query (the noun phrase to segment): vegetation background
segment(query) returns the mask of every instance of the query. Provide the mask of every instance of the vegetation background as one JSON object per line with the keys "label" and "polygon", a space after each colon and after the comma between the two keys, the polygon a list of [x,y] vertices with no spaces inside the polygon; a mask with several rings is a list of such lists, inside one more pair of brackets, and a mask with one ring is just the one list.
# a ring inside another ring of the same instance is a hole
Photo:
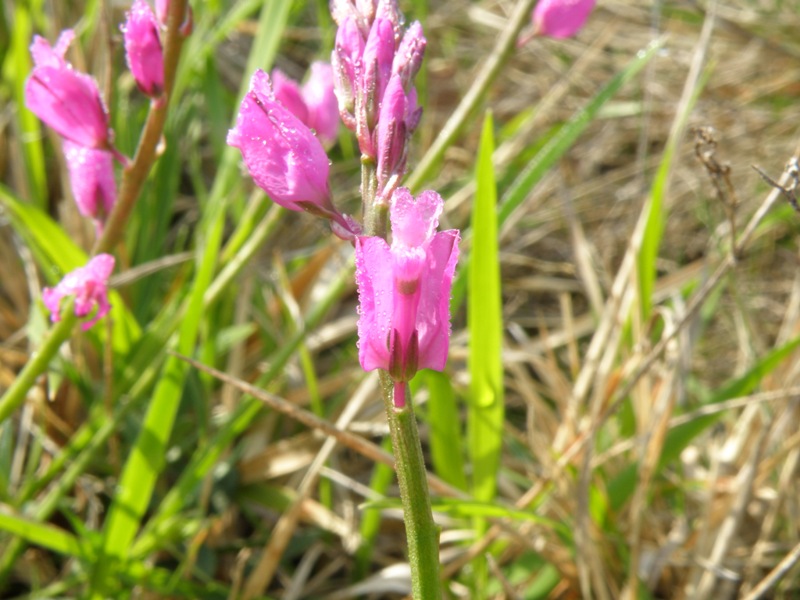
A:
{"label": "vegetation background", "polygon": [[[447,199],[444,225],[464,230],[462,273],[455,290],[451,356],[445,375],[421,374],[413,384],[441,532],[444,579],[451,598],[800,598],[800,492],[796,470],[800,453],[800,276],[797,241],[799,218],[788,201],[798,177],[783,167],[799,151],[800,3],[789,0],[672,1],[602,0],[575,40],[534,39],[502,58],[500,72],[441,159],[415,171],[509,27],[514,1],[411,0],[400,3],[408,19],[421,20],[429,43],[418,85],[424,118],[413,142],[409,180],[415,189],[434,188]],[[76,331],[12,417],[0,424],[0,591],[3,598],[402,598],[409,586],[396,482],[378,446],[389,447],[374,378],[358,368],[350,245],[338,241],[314,218],[277,209],[252,186],[224,141],[252,68],[277,66],[299,80],[312,60],[328,58],[335,32],[325,1],[215,0],[194,3],[194,33],[186,40],[161,154],[118,246],[113,315],[87,333]],[[4,3],[0,15],[0,391],[7,389],[40,345],[48,325],[39,291],[85,261],[95,233],[71,202],[59,139],[20,104],[34,32],[53,40],[67,26],[79,33],[69,60],[97,77],[106,94],[119,149],[132,155],[149,106],[124,67],[119,28],[127,3],[22,0]],[[336,204],[357,212],[359,160],[345,128],[331,154]],[[255,400],[240,384],[192,367],[166,350],[176,350],[270,393]],[[482,396],[481,369],[501,364],[502,383]],[[502,330],[502,356],[480,344]],[[780,192],[751,167],[756,165],[790,191]],[[490,310],[501,293],[502,315]]]}

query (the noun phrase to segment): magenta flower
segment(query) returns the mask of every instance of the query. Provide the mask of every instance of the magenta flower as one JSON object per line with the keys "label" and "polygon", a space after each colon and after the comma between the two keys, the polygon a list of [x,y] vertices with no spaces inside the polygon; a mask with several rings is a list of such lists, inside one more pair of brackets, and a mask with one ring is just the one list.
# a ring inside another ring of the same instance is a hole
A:
{"label": "magenta flower", "polygon": [[543,35],[554,38],[567,38],[576,34],[584,25],[595,4],[595,0],[539,0],[534,9],[532,16],[532,20],[534,27],[534,34]]}
{"label": "magenta flower", "polygon": [[381,237],[359,237],[356,242],[356,277],[360,303],[358,329],[360,363],[365,370],[387,369],[395,381],[409,381],[420,367],[443,371],[448,353],[450,329],[449,301],[452,282],[458,258],[459,231],[435,232],[443,206],[442,197],[432,191],[425,191],[415,200],[407,188],[398,188],[392,196],[391,207],[392,243],[390,247]]}
{"label": "magenta flower", "polygon": [[318,61],[311,64],[309,78],[302,88],[302,94],[308,108],[308,118],[307,125],[316,132],[317,136],[326,144],[331,144],[336,140],[339,126],[339,119],[338,102],[334,90],[334,78],[332,65]]}
{"label": "magenta flower", "polygon": [[87,330],[110,310],[110,305],[108,299],[107,282],[114,268],[115,260],[110,254],[99,254],[90,260],[85,267],[78,268],[67,274],[55,288],[44,288],[42,294],[43,302],[51,313],[51,321],[56,322],[61,320],[60,307],[63,298],[69,296],[75,296],[74,312],[77,317],[82,318],[90,315],[96,306],[97,310],[93,318],[82,325],[83,330]]}
{"label": "magenta flower", "polygon": [[98,235],[102,234],[102,226],[113,207],[116,201],[116,189],[113,166],[113,155],[107,151],[83,147],[69,141],[64,141],[63,148],[70,177],[71,190],[80,213],[85,216],[92,218],[95,222]]}
{"label": "magenta flower", "polygon": [[332,204],[328,180],[329,172],[329,162],[324,149],[313,132],[275,98],[268,75],[258,69],[252,77],[250,89],[241,103],[236,126],[228,132],[227,143],[241,150],[245,165],[256,183],[277,203],[290,210],[299,211],[304,210],[331,220],[335,225],[334,232],[341,237],[350,238],[357,233],[354,221],[340,214]]}
{"label": "magenta flower", "polygon": [[108,115],[95,80],[88,75],[76,71],[64,58],[66,51],[74,36],[73,30],[64,30],[60,36],[54,48],[43,38],[35,35],[31,48],[35,66],[25,85],[25,104],[38,117],[64,138],[82,146],[93,148],[108,148],[110,140]]}
{"label": "magenta flower", "polygon": [[289,78],[278,69],[273,70],[271,78],[275,99],[291,112],[297,118],[315,132],[324,145],[331,145],[336,139],[338,131],[339,114],[338,105],[333,88],[333,72],[331,66],[321,62],[316,62],[311,65],[311,72],[307,82],[302,88],[293,80]]}
{"label": "magenta flower", "polygon": [[164,82],[164,68],[163,51],[159,35],[159,24],[154,13],[145,0],[135,0],[121,29],[124,35],[124,42],[128,66],[140,90],[147,95],[154,98],[160,96],[163,90]]}

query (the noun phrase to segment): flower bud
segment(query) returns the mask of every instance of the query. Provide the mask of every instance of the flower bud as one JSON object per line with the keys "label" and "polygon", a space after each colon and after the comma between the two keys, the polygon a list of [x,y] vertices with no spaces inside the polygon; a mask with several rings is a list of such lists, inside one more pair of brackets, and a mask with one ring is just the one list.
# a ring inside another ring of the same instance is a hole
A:
{"label": "flower bud", "polygon": [[65,140],[63,147],[64,153],[69,174],[72,193],[79,211],[82,215],[94,219],[98,235],[102,234],[102,227],[107,217],[111,212],[116,201],[116,189],[113,166],[113,157],[111,153],[106,151],[84,147]]}
{"label": "flower bud", "polygon": [[408,106],[407,99],[399,75],[393,74],[383,97],[378,123],[377,134],[377,171],[379,195],[387,200],[392,191],[390,182],[393,175],[396,182],[402,177],[406,160],[406,144],[408,136],[406,121]]}
{"label": "flower bud", "polygon": [[334,77],[334,88],[338,103],[340,116],[349,129],[355,130],[355,104],[357,84],[362,70],[362,57],[364,50],[364,40],[354,19],[348,18],[340,26],[337,31],[334,49],[332,53],[331,61]]}
{"label": "flower bud", "polygon": [[363,51],[363,78],[360,83],[359,98],[363,98],[367,120],[367,129],[372,130],[376,123],[384,92],[391,76],[396,45],[394,29],[391,22],[385,19],[376,18],[371,29]]}
{"label": "flower bud", "polygon": [[421,24],[416,20],[405,32],[395,55],[392,67],[392,72],[400,75],[404,87],[407,92],[420,68],[423,60],[426,44],[426,40],[424,36]]}
{"label": "flower bud", "polygon": [[45,305],[51,313],[51,321],[56,322],[61,320],[60,305],[63,298],[69,296],[75,296],[74,312],[77,317],[82,318],[90,315],[96,306],[97,310],[92,319],[82,325],[83,330],[87,330],[110,310],[108,298],[107,282],[114,268],[115,260],[110,254],[99,254],[90,260],[85,267],[78,268],[67,274],[55,288],[43,288],[42,298]]}
{"label": "flower bud", "polygon": [[126,21],[121,27],[124,35],[124,42],[128,66],[140,90],[147,95],[154,98],[160,96],[163,90],[164,82],[164,70],[163,51],[159,35],[159,25],[153,12],[145,0],[134,0]]}
{"label": "flower bud", "polygon": [[31,48],[35,66],[25,85],[25,104],[33,113],[65,139],[90,148],[108,148],[111,138],[108,115],[95,80],[88,75],[76,71],[63,57],[74,36],[73,30],[64,30],[54,48],[41,37],[35,35]]}

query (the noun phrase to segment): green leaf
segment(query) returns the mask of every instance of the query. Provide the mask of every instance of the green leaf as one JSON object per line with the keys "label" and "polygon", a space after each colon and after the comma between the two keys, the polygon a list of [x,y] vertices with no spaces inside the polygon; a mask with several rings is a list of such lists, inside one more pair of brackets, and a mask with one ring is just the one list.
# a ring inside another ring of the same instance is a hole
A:
{"label": "green leaf", "polygon": [[60,528],[40,523],[0,510],[0,529],[4,530],[22,538],[29,542],[58,553],[83,559],[90,559],[92,555],[91,548],[88,544],[83,543],[76,537]]}
{"label": "green leaf", "polygon": [[472,217],[473,245],[468,268],[468,310],[469,350],[468,366],[471,379],[468,413],[468,445],[473,471],[473,493],[477,500],[489,501],[494,498],[502,444],[504,401],[502,355],[502,315],[496,201],[497,196],[492,157],[494,147],[492,114],[488,112],[484,121],[476,169],[476,184],[475,205]]}
{"label": "green leaf", "polygon": [[430,435],[431,454],[434,470],[445,481],[456,488],[466,491],[468,487],[462,451],[463,444],[457,402],[449,377],[443,373],[426,370],[419,375],[423,382],[427,385],[430,396],[427,406]]}

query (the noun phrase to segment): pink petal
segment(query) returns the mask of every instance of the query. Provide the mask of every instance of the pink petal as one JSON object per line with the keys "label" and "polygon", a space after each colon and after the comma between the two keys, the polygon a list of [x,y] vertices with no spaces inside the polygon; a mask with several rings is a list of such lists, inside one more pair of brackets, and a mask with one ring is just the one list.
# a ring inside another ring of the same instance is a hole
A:
{"label": "pink petal", "polygon": [[401,187],[396,190],[392,197],[391,211],[390,215],[393,239],[393,244],[400,244],[410,247],[416,247],[421,246],[431,239],[438,225],[438,219],[443,209],[443,200],[439,194],[430,190],[424,191],[415,200],[408,188]]}
{"label": "pink petal", "polygon": [[100,254],[90,260],[85,267],[78,268],[67,274],[55,288],[45,288],[42,294],[43,302],[51,313],[51,319],[54,323],[60,320],[60,305],[63,298],[67,296],[75,296],[75,303],[74,307],[75,315],[82,318],[91,314],[96,305],[97,310],[93,318],[81,326],[86,330],[111,310],[107,295],[107,281],[113,271],[115,262],[113,257],[107,254]]}
{"label": "pink petal", "polygon": [[358,326],[359,348],[359,360],[363,369],[367,371],[379,368],[388,369],[390,356],[387,344],[391,327],[391,316],[394,310],[393,304],[394,286],[392,269],[387,267],[392,261],[391,251],[385,241],[377,237],[356,238],[356,279],[359,297],[359,315]]}
{"label": "pink petal", "polygon": [[64,30],[53,49],[43,37],[35,36],[30,48],[35,66],[25,85],[25,104],[31,111],[63,137],[86,147],[99,148],[108,146],[109,136],[108,117],[96,83],[90,76],[75,71],[63,57],[74,37],[73,30]]}
{"label": "pink petal", "polygon": [[428,264],[427,273],[421,277],[421,297],[418,309],[417,328],[419,339],[419,368],[428,368],[439,371],[443,370],[446,363],[449,348],[450,326],[450,300],[453,277],[458,260],[458,245],[460,237],[457,229],[436,233],[427,251]]}

